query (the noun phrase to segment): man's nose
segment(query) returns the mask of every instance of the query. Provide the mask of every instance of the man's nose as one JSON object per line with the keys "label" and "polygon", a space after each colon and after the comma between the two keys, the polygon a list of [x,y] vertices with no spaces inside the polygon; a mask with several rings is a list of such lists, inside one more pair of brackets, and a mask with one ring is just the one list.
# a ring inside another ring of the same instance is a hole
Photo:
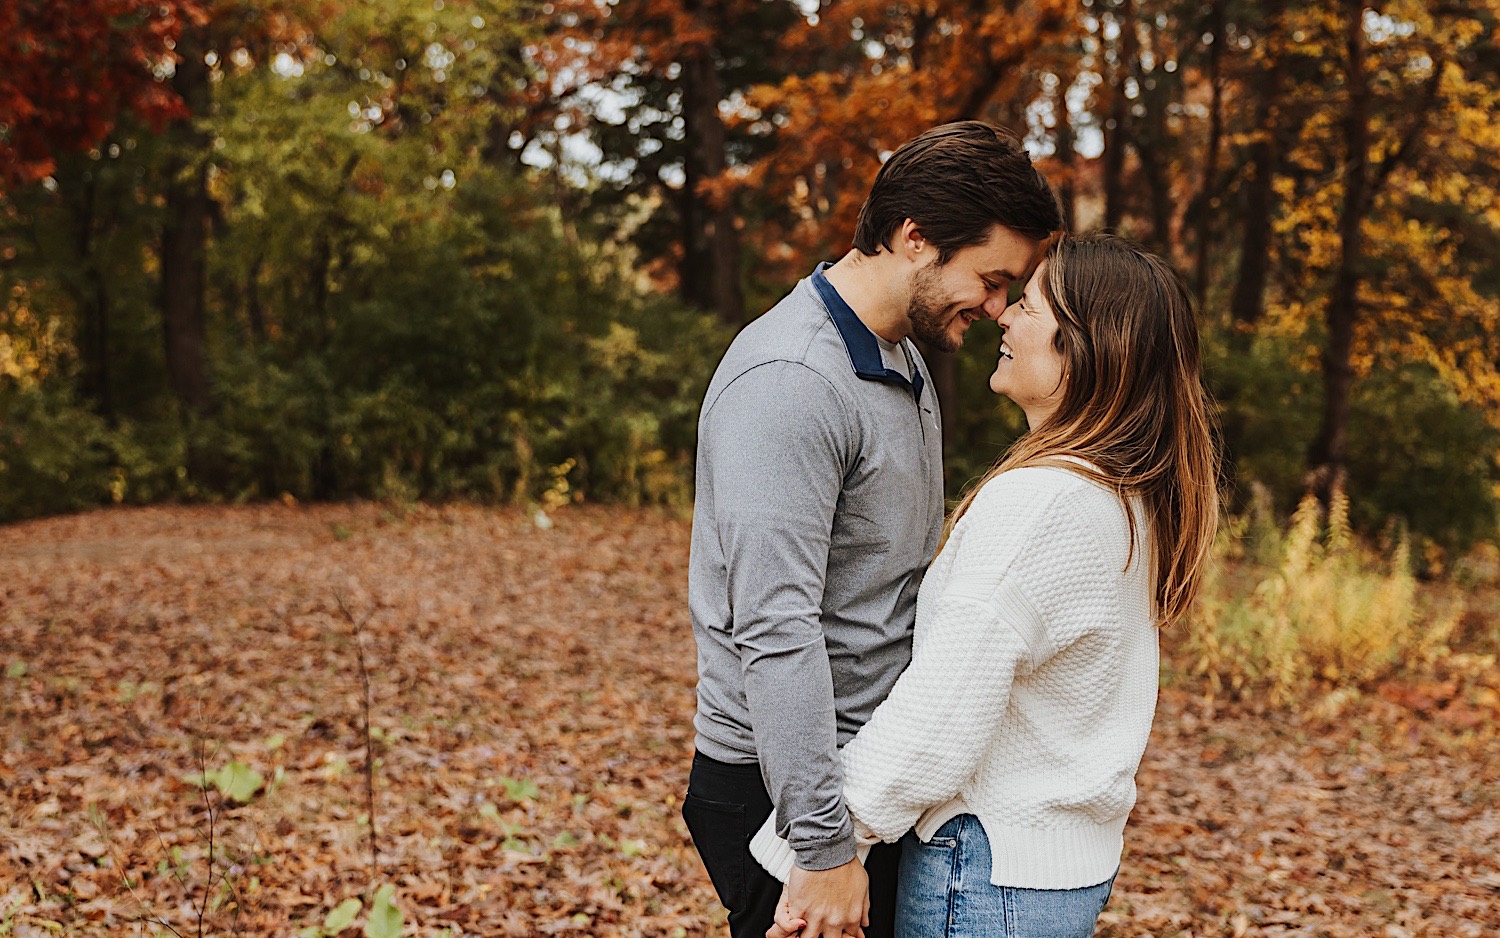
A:
{"label": "man's nose", "polygon": [[1007,306],[1005,293],[997,293],[989,295],[981,307],[986,317],[992,321],[998,321],[1003,314]]}

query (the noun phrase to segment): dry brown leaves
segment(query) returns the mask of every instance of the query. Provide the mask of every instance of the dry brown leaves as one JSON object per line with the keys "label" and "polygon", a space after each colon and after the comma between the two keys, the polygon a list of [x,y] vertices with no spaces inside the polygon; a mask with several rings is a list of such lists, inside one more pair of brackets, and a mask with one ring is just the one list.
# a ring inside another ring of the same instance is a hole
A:
{"label": "dry brown leaves", "polygon": [[[98,513],[0,528],[0,707],[0,935],[113,935],[178,932],[207,934],[283,935],[319,925],[337,903],[391,882],[410,935],[691,935],[722,933],[722,917],[677,812],[691,754],[694,652],[685,610],[687,524],[652,512],[570,508],[542,531],[521,511],[471,508],[275,507],[167,508]],[[1457,729],[1424,718],[1398,688],[1333,722],[1214,708],[1184,690],[1164,692],[1121,875],[1100,931],[1104,935],[1483,935],[1500,931],[1500,766],[1492,722]],[[267,783],[246,806],[225,803],[215,817],[210,873],[208,801],[189,777],[235,760],[262,774]],[[364,782],[365,741],[356,636],[340,600],[359,623],[371,682],[378,868],[372,870]]]}

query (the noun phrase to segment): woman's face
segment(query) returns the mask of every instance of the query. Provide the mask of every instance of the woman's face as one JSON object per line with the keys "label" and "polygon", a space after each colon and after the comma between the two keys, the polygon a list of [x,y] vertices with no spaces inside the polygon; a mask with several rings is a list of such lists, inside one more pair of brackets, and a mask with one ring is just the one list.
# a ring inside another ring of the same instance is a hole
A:
{"label": "woman's face", "polygon": [[1006,308],[998,321],[1004,332],[998,364],[988,383],[994,392],[1005,395],[1024,410],[1030,427],[1035,428],[1054,412],[1061,403],[1064,391],[1064,359],[1053,343],[1059,327],[1052,309],[1039,288],[1048,268],[1044,261],[1027,284],[1020,299]]}

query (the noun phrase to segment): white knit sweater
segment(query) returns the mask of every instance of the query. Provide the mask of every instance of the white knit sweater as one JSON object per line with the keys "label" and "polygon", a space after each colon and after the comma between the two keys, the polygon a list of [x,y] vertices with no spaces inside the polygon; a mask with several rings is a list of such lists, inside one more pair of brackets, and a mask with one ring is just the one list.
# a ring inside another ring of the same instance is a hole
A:
{"label": "white knit sweater", "polygon": [[[1122,830],[1137,795],[1134,780],[1148,737],[1156,701],[1159,663],[1151,584],[1149,530],[1137,507],[1137,540],[1133,557],[1125,507],[1116,495],[1074,473],[1060,468],[1024,468],[1004,473],[985,484],[932,564],[920,591],[911,664],[869,722],[842,751],[846,800],[863,840],[895,841],[912,827],[925,842],[953,815],[977,815],[990,839],[995,885],[1045,889],[1079,888],[1101,883],[1115,873],[1123,850]],[[784,881],[794,858],[772,829],[775,814],[752,842],[752,853]]]}

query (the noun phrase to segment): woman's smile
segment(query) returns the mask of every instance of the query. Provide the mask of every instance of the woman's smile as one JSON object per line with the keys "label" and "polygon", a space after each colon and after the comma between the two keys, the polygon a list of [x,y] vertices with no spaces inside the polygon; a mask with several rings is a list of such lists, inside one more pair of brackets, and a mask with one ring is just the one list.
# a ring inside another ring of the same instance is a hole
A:
{"label": "woman's smile", "polygon": [[1026,412],[1029,426],[1037,427],[1056,409],[1064,393],[1064,358],[1057,345],[1058,323],[1054,312],[1041,287],[1046,269],[1044,262],[1027,284],[1020,299],[1006,308],[997,321],[1003,331],[996,369],[990,379],[991,390],[1010,398]]}

